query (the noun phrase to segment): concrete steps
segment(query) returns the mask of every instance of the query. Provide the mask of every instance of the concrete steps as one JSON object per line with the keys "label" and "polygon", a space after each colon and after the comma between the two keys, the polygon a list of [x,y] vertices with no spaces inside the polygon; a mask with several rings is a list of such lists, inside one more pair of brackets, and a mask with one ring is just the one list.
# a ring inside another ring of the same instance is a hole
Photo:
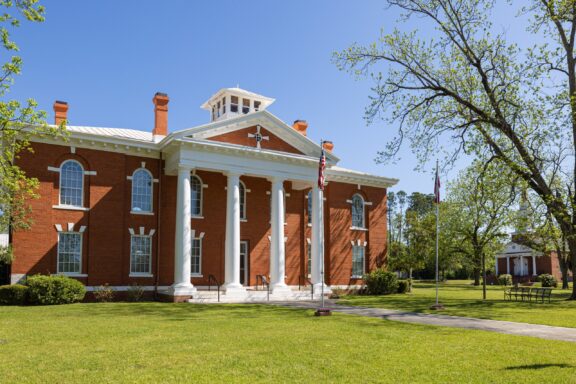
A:
{"label": "concrete steps", "polygon": [[321,299],[321,295],[315,293],[313,298],[309,289],[300,291],[293,290],[275,293],[270,293],[269,298],[266,290],[247,290],[244,292],[236,292],[228,294],[222,291],[220,293],[220,301],[218,301],[218,292],[214,290],[210,291],[204,290],[198,290],[188,302],[191,303],[201,304],[222,303],[262,303],[270,301],[317,301]]}

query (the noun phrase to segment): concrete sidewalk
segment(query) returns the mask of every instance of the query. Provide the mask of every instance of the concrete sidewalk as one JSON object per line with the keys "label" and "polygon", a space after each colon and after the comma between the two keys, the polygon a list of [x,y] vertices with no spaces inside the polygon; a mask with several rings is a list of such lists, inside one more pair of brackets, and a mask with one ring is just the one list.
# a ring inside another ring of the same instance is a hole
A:
{"label": "concrete sidewalk", "polygon": [[[569,328],[543,325],[494,320],[472,318],[434,314],[427,314],[385,309],[353,306],[346,306],[335,304],[327,300],[326,306],[336,312],[369,317],[381,318],[389,320],[402,322],[469,329],[489,331],[508,334],[534,337],[551,340],[558,340],[572,342],[576,342],[576,328]],[[313,309],[318,307],[318,303],[306,302],[296,302],[292,303],[274,303],[288,307]]]}

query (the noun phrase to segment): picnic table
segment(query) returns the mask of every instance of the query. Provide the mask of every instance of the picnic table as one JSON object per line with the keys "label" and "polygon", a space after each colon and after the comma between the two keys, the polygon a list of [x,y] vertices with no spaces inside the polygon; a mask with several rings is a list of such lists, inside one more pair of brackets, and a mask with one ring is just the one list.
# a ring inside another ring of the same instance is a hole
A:
{"label": "picnic table", "polygon": [[546,298],[550,304],[552,288],[546,288],[524,287],[512,287],[504,290],[504,299],[512,301],[532,301],[533,298],[535,302],[545,303]]}

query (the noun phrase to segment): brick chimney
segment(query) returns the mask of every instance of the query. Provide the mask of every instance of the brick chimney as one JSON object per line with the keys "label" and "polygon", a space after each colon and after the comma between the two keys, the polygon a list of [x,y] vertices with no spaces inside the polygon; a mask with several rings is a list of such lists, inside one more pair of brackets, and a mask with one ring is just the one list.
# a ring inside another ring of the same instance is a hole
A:
{"label": "brick chimney", "polygon": [[304,120],[295,120],[293,124],[293,128],[298,132],[304,136],[308,135],[307,134],[308,123]]}
{"label": "brick chimney", "polygon": [[333,142],[329,141],[324,141],[323,144],[323,148],[327,151],[331,153],[332,153],[334,146]]}
{"label": "brick chimney", "polygon": [[157,92],[153,98],[155,122],[153,132],[152,130],[153,135],[159,135],[166,136],[168,133],[168,106],[169,98],[167,94],[163,93]]}
{"label": "brick chimney", "polygon": [[55,101],[53,105],[54,114],[55,120],[55,125],[60,125],[63,121],[67,121],[67,119],[68,103],[63,101]]}

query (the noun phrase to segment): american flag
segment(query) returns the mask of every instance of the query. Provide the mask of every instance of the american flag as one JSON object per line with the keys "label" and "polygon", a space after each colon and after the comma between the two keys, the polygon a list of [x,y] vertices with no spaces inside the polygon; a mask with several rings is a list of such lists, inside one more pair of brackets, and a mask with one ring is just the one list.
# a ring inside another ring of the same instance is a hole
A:
{"label": "american flag", "polygon": [[318,185],[319,189],[323,191],[324,190],[325,178],[324,172],[325,170],[326,161],[325,152],[323,147],[323,143],[322,141],[322,146],[321,155],[319,161]]}
{"label": "american flag", "polygon": [[438,164],[436,168],[435,184],[434,189],[435,203],[438,204],[440,203],[440,185],[441,187],[438,170]]}

